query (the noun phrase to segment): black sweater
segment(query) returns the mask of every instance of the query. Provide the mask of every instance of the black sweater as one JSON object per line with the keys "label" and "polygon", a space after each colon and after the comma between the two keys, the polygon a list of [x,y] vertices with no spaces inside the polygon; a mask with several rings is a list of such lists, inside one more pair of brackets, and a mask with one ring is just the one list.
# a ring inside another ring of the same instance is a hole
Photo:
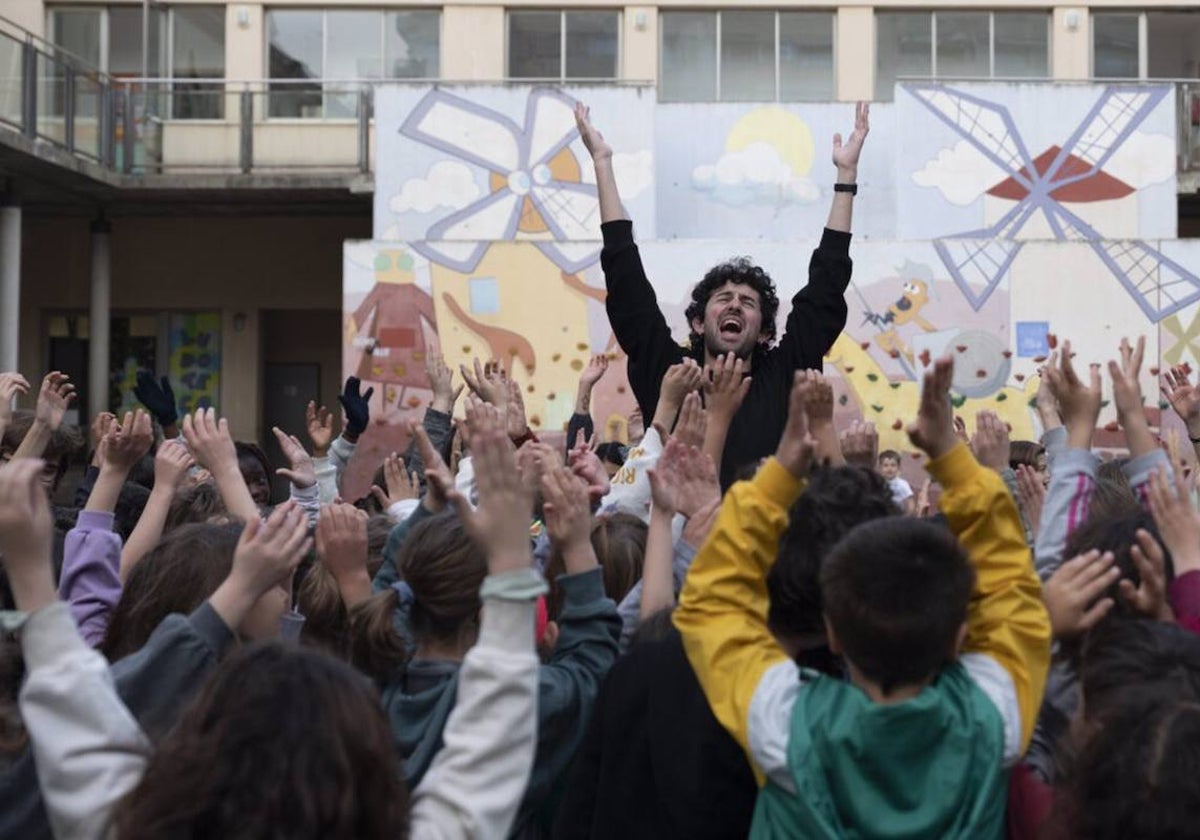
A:
{"label": "black sweater", "polygon": [[[729,487],[740,468],[774,452],[786,423],[788,400],[794,373],[797,369],[822,369],[824,357],[844,328],[848,311],[844,296],[853,268],[848,253],[851,234],[826,229],[809,265],[809,283],[794,295],[782,337],[776,345],[756,357],[749,392],[729,428],[721,469],[721,487]],[[674,340],[643,267],[629,220],[619,220],[602,224],[604,244],[601,258],[607,289],[606,309],[615,336],[628,357],[628,378],[644,418],[654,417],[662,378],[670,366],[679,363],[688,352]]]}

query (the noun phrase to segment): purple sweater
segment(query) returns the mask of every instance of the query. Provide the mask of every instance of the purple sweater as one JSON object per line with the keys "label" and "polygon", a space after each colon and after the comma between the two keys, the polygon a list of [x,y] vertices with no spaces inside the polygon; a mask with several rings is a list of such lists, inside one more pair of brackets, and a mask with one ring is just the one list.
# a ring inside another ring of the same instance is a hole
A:
{"label": "purple sweater", "polygon": [[122,545],[120,537],[113,530],[114,517],[111,512],[80,511],[76,526],[66,535],[63,566],[59,587],[59,597],[68,603],[71,614],[84,640],[93,648],[103,642],[112,613],[121,595],[122,586],[119,574]]}

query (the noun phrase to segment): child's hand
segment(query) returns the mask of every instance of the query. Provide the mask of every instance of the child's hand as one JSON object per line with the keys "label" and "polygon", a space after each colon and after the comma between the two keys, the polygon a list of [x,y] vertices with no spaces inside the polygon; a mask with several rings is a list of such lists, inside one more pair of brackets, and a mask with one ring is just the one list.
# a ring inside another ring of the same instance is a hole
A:
{"label": "child's hand", "polygon": [[529,529],[532,518],[534,491],[533,482],[518,469],[513,445],[506,432],[504,419],[496,407],[486,403],[476,403],[467,409],[472,428],[471,444],[479,502],[478,508],[472,510],[468,501],[452,485],[444,490],[472,538],[489,553],[489,573],[496,574],[530,566],[531,558]]}
{"label": "child's hand", "polygon": [[332,412],[324,406],[317,406],[316,401],[309,401],[306,408],[306,429],[313,447],[315,457],[324,457],[327,453],[332,440],[333,422]]}
{"label": "child's hand", "polygon": [[1040,521],[1046,494],[1046,488],[1041,476],[1036,469],[1021,463],[1016,469],[1018,496],[1021,507],[1029,523],[1034,538],[1040,530]]}
{"label": "child's hand", "polygon": [[803,386],[803,395],[809,430],[815,434],[821,426],[832,426],[834,409],[833,388],[820,371],[812,370],[801,371],[804,377]]}
{"label": "child's hand", "polygon": [[67,409],[76,397],[75,386],[71,384],[69,376],[55,370],[44,377],[37,400],[34,419],[52,431],[57,431],[61,426]]}
{"label": "child's hand", "polygon": [[183,443],[177,440],[167,440],[159,448],[155,458],[154,472],[155,476],[155,488],[162,487],[172,491],[183,483],[189,471],[195,464],[191,454]]}
{"label": "child's hand", "polygon": [[248,599],[252,602],[274,587],[285,585],[313,543],[307,534],[308,522],[301,509],[293,503],[289,502],[277,507],[264,523],[256,518],[248,521],[236,547],[230,576],[245,593]]}
{"label": "child's hand", "polygon": [[11,461],[0,468],[0,554],[18,610],[33,611],[56,601],[56,594],[51,568],[53,526],[48,497],[39,481],[44,462],[40,459],[30,458]]}
{"label": "child's hand", "polygon": [[550,538],[561,550],[569,573],[580,571],[595,564],[595,558],[591,543],[592,519],[588,492],[584,483],[567,468],[558,468],[545,471],[541,480],[541,488],[544,501],[545,525]]}
{"label": "child's hand", "polygon": [[366,574],[368,557],[367,513],[351,505],[337,503],[321,507],[318,517],[315,535],[316,550],[324,564],[336,580]]}
{"label": "child's hand", "polygon": [[385,512],[393,505],[402,501],[420,498],[420,482],[417,472],[407,470],[401,457],[393,452],[385,458],[383,463],[386,491],[377,485],[372,485],[371,492]]}
{"label": "child's hand", "polygon": [[1121,579],[1118,589],[1121,597],[1129,607],[1152,619],[1162,621],[1174,621],[1174,614],[1167,600],[1167,588],[1164,555],[1158,541],[1146,530],[1137,530],[1136,541],[1131,547],[1130,552],[1138,571],[1141,582],[1136,586],[1128,579]]}
{"label": "child's hand", "polygon": [[971,442],[971,448],[980,464],[997,472],[1001,472],[1009,467],[1011,446],[1010,435],[1006,424],[994,411],[984,410],[976,413],[976,432]]}
{"label": "child's hand", "polygon": [[950,397],[950,390],[953,377],[953,358],[941,357],[924,374],[918,418],[906,429],[913,444],[926,453],[930,460],[935,460],[955,448],[959,442],[955,429],[954,417]]}
{"label": "child's hand", "polygon": [[1123,426],[1129,419],[1144,418],[1143,401],[1139,381],[1139,376],[1145,349],[1145,336],[1138,338],[1136,347],[1132,347],[1124,337],[1120,345],[1121,362],[1109,361],[1109,371],[1113,386],[1113,395],[1118,415]]}
{"label": "child's hand", "polygon": [[153,444],[153,433],[151,419],[148,413],[139,409],[134,412],[127,412],[119,425],[115,422],[110,425],[103,442],[103,459],[102,468],[106,466],[126,475],[148,452]]}
{"label": "child's hand", "polygon": [[696,391],[703,385],[704,373],[695,360],[689,357],[684,359],[681,363],[670,366],[664,376],[660,390],[660,400],[664,400],[673,407],[677,409],[687,394]]}
{"label": "child's hand", "polygon": [[214,408],[196,410],[195,415],[184,415],[182,431],[183,435],[198,465],[214,474],[231,469],[237,472],[237,458],[236,449],[225,418],[217,419]]}
{"label": "child's hand", "polygon": [[731,352],[714,360],[712,366],[705,369],[703,379],[707,411],[716,418],[727,421],[731,419],[741,405],[749,389],[751,381],[749,376],[743,376],[744,362]]}
{"label": "child's hand", "polygon": [[811,466],[816,444],[807,427],[807,417],[803,389],[805,378],[802,371],[795,371],[789,399],[789,411],[786,425],[776,452],[776,458],[794,477],[801,478],[806,476]]}
{"label": "child's hand", "polygon": [[415,420],[409,420],[409,433],[416,441],[418,450],[425,468],[426,482],[426,492],[421,504],[431,513],[439,513],[445,508],[455,490],[454,485],[454,477],[441,455],[432,444],[423,425]]}
{"label": "child's hand", "polygon": [[870,422],[862,422],[854,420],[847,428],[843,429],[839,436],[840,445],[844,458],[849,465],[871,470],[875,469],[878,457],[878,434],[875,424]]}
{"label": "child's hand", "polygon": [[1185,480],[1180,471],[1176,471],[1173,486],[1162,470],[1156,470],[1148,486],[1148,499],[1151,512],[1163,543],[1172,556],[1176,577],[1190,571],[1200,569],[1200,517],[1192,503]]}
{"label": "child's hand", "polygon": [[465,386],[459,385],[456,389],[453,382],[453,372],[445,362],[443,356],[437,352],[429,352],[426,357],[426,371],[430,381],[433,394],[430,406],[436,411],[450,415]]}
{"label": "child's hand", "polygon": [[1099,365],[1090,365],[1089,385],[1084,385],[1075,372],[1071,357],[1071,344],[1066,340],[1061,351],[1055,351],[1051,356],[1045,369],[1045,377],[1051,392],[1058,402],[1063,421],[1068,430],[1070,445],[1074,448],[1088,449],[1099,415],[1102,399]]}
{"label": "child's hand", "polygon": [[1112,553],[1092,550],[1065,562],[1057,569],[1043,587],[1043,599],[1050,617],[1053,635],[1057,638],[1077,636],[1094,627],[1115,606],[1112,598],[1099,598],[1119,577],[1120,569],[1116,566]]}
{"label": "child's hand", "polygon": [[1200,389],[1190,383],[1187,369],[1183,366],[1174,366],[1163,375],[1162,393],[1178,416],[1185,422],[1190,437],[1195,438],[1200,437]]}
{"label": "child's hand", "polygon": [[672,437],[677,438],[686,446],[703,446],[707,429],[707,414],[698,393],[693,392],[684,397],[682,409]]}
{"label": "child's hand", "polygon": [[286,478],[299,489],[304,489],[312,487],[317,483],[312,458],[296,437],[285,433],[277,427],[273,427],[273,432],[285,457],[290,464],[290,468],[278,468],[275,473]]}
{"label": "child's hand", "polygon": [[600,354],[591,357],[590,361],[581,374],[579,382],[580,386],[590,389],[603,377],[607,370],[609,365],[609,360],[608,356],[604,354]]}

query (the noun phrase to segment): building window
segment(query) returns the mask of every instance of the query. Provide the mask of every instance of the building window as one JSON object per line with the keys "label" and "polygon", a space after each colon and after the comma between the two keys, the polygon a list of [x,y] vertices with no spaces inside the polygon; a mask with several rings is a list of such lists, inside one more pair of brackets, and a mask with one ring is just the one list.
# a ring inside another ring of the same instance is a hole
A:
{"label": "building window", "polygon": [[946,12],[877,12],[875,16],[876,30],[876,99],[891,101],[896,81],[906,77],[927,78],[1046,78],[1049,74],[1049,12],[1000,12],[950,11]]}
{"label": "building window", "polygon": [[664,12],[661,17],[662,34],[660,80],[660,98],[664,101],[828,101],[834,98],[833,14],[826,12],[724,11],[708,12]]}
{"label": "building window", "polygon": [[595,10],[573,11],[509,11],[508,16],[508,77],[516,79],[570,80],[613,79],[618,78],[620,13],[616,11]]}
{"label": "building window", "polygon": [[1200,79],[1200,55],[1194,47],[1200,38],[1200,11],[1151,11],[1147,12],[1098,12],[1092,14],[1092,76],[1098,78],[1152,79]]}
{"label": "building window", "polygon": [[390,78],[435,79],[439,76],[440,12],[436,10],[409,11],[336,9],[296,10],[270,10],[267,15],[268,73],[270,78],[269,117],[349,119],[357,117],[359,81]]}
{"label": "building window", "polygon": [[[225,75],[225,6],[191,5],[165,8],[138,5],[51,7],[48,11],[49,40],[91,65],[117,78],[162,78],[166,67],[168,79],[223,79]],[[220,119],[223,113],[222,84],[170,81],[147,84],[147,109],[152,113],[175,119]],[[143,50],[143,31],[149,48]]]}

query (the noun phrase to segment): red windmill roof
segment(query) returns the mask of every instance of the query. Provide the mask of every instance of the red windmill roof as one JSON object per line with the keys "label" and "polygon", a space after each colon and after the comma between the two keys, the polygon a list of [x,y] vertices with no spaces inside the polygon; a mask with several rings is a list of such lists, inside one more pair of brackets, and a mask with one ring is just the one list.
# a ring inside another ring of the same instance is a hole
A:
{"label": "red windmill roof", "polygon": [[[1056,189],[1050,194],[1053,199],[1066,203],[1080,203],[1102,201],[1122,198],[1129,195],[1135,191],[1133,187],[1101,170],[1090,177]],[[1028,190],[1014,178],[1010,177],[988,189],[987,195],[1010,200],[1020,200],[1028,196]],[[1055,177],[1062,178],[1083,174],[1091,170],[1091,164],[1074,155],[1068,155]],[[1034,165],[1038,173],[1044,175],[1061,151],[1059,146],[1051,146],[1034,160]],[[1022,168],[1021,174],[1028,177],[1028,168]]]}

